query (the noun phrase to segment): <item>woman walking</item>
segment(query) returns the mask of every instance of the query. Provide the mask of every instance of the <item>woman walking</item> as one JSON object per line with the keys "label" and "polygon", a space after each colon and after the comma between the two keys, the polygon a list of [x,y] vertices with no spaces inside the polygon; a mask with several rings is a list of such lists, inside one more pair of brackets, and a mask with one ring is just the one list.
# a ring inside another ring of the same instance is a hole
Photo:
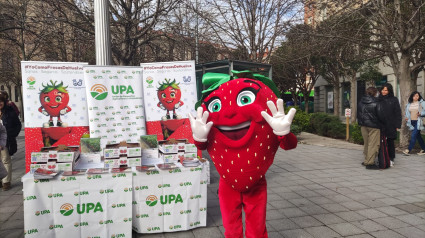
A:
{"label": "woman walking", "polygon": [[379,167],[375,165],[375,159],[378,154],[380,146],[380,129],[383,128],[383,120],[382,115],[383,115],[381,107],[376,97],[378,90],[373,87],[369,87],[366,91],[366,95],[364,95],[358,105],[358,113],[357,115],[358,123],[361,127],[361,131],[364,142],[364,154],[365,158],[362,164],[366,166],[366,169],[379,169]]}
{"label": "woman walking", "polygon": [[387,137],[388,152],[391,162],[391,166],[395,165],[394,164],[395,152],[395,147],[394,142],[397,137],[397,129],[401,128],[402,115],[400,105],[398,99],[394,95],[392,84],[386,83],[382,86],[380,93],[381,104],[382,106],[383,118],[385,118],[384,125],[384,130],[380,132],[385,133],[386,139]]}
{"label": "woman walking", "polygon": [[402,152],[406,155],[410,155],[411,150],[412,150],[418,140],[421,150],[418,154],[421,155],[425,154],[425,144],[421,136],[420,131],[424,128],[421,116],[425,116],[425,103],[422,97],[419,92],[415,91],[411,93],[411,94],[408,100],[408,104],[406,106],[405,115],[405,119],[407,123],[408,128],[412,131],[411,133],[411,137],[408,148]]}
{"label": "woman walking", "polygon": [[8,174],[4,179],[3,177],[2,183],[3,191],[7,191],[11,188],[12,170],[12,162],[11,157],[17,150],[17,143],[16,138],[19,133],[21,129],[21,123],[16,113],[13,108],[7,105],[7,98],[4,94],[0,94],[0,118],[7,132],[7,136],[6,147],[1,150],[0,155],[2,161],[8,173]]}

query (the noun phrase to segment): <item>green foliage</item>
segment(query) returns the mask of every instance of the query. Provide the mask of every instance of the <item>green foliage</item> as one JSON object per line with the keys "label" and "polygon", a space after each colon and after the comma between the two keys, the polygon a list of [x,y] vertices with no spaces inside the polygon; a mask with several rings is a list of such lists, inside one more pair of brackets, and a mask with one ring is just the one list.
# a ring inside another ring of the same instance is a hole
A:
{"label": "green foliage", "polygon": [[295,124],[291,124],[291,130],[290,128],[291,132],[295,135],[299,135],[302,131],[300,126],[299,128],[299,126]]}
{"label": "green foliage", "polygon": [[361,132],[361,125],[360,127],[357,123],[353,123],[355,124],[350,125],[350,141],[351,141],[357,144],[362,144],[364,143],[363,138]]}
{"label": "green foliage", "polygon": [[141,144],[141,148],[143,149],[156,148],[158,147],[157,135],[144,135],[146,136],[141,136],[140,140]]}
{"label": "green foliage", "polygon": [[[299,130],[299,131],[298,135],[301,131],[310,132],[311,132],[310,115],[312,114],[306,113],[298,107],[289,107],[285,108],[285,113],[286,113],[290,110],[288,109],[294,108],[297,110],[292,123],[291,130],[294,134],[296,134],[294,130]],[[296,129],[295,127],[293,131],[293,126],[296,126]]]}
{"label": "green foliage", "polygon": [[81,146],[81,152],[86,153],[100,152],[101,150],[100,142],[100,138],[82,138],[80,142]]}
{"label": "green foliage", "polygon": [[323,136],[342,139],[346,137],[345,136],[346,131],[345,126],[340,120],[337,116],[330,115],[325,113],[312,113],[310,119],[310,123],[312,128],[312,132],[317,134]]}

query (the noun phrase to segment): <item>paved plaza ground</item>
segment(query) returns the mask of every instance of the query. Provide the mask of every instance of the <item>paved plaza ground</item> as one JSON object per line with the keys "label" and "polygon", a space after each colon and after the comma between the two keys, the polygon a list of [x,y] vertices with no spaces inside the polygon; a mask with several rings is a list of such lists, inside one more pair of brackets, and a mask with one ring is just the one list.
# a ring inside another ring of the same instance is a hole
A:
{"label": "paved plaza ground", "polygon": [[[394,167],[386,170],[367,170],[359,164],[363,161],[362,146],[305,133],[300,135],[300,143],[296,149],[289,151],[279,149],[274,162],[267,174],[268,190],[267,226],[269,237],[321,237],[325,238],[336,237],[361,237],[396,238],[400,237],[419,238],[425,237],[425,156],[414,155],[410,156],[397,155]],[[25,174],[24,157],[24,138],[23,133],[18,138],[19,152],[13,157],[13,189],[5,192],[0,190],[0,237],[23,237],[24,230],[22,184],[19,179]],[[199,228],[189,231],[144,235],[133,233],[133,237],[180,237],[184,238],[197,237],[207,238],[212,237],[224,237],[224,233],[217,194],[218,182],[218,174],[212,166],[211,171],[211,183],[208,188],[208,206],[207,227]]]}

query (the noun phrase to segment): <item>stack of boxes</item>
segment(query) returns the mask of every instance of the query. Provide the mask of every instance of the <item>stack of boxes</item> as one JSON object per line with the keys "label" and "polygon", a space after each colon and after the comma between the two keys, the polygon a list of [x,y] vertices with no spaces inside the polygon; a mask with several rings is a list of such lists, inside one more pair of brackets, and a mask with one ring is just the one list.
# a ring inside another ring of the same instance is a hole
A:
{"label": "stack of boxes", "polygon": [[58,172],[59,171],[72,171],[79,162],[80,150],[80,146],[70,146],[60,145],[56,147],[43,147],[40,152],[31,152],[31,160],[30,171],[33,172],[39,168],[46,169]]}
{"label": "stack of boxes", "polygon": [[106,148],[104,150],[104,162],[105,168],[113,168],[128,167],[132,167],[141,166],[141,159],[142,151],[139,143],[126,143],[124,141],[118,144],[112,144],[106,145]]}
{"label": "stack of boxes", "polygon": [[197,158],[197,149],[195,145],[193,144],[189,144],[186,139],[182,139],[174,140],[176,139],[172,139],[168,140],[158,141],[158,144],[159,156],[163,161],[165,163],[174,163],[179,162],[177,161],[183,162],[184,159],[191,158]]}

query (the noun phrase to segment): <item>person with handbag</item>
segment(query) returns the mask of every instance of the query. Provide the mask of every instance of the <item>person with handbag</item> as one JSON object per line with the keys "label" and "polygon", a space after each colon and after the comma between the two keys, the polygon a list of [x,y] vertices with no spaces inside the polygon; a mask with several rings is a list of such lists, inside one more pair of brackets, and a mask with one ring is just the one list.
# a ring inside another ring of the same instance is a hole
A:
{"label": "person with handbag", "polygon": [[399,100],[394,96],[393,88],[391,84],[385,83],[382,87],[380,91],[380,98],[385,120],[384,119],[384,124],[386,140],[388,147],[388,152],[390,159],[390,166],[394,166],[395,152],[395,147],[394,142],[397,137],[397,129],[401,128],[402,116]]}
{"label": "person with handbag", "polygon": [[417,155],[425,155],[425,144],[420,132],[424,129],[423,122],[421,116],[425,116],[425,102],[422,97],[418,91],[413,91],[408,100],[408,104],[406,105],[405,114],[405,119],[407,123],[408,128],[412,131],[411,133],[411,137],[408,148],[402,152],[406,155],[410,155],[411,152],[417,140],[422,150]]}
{"label": "person with handbag", "polygon": [[7,98],[4,94],[0,94],[0,118],[3,124],[6,129],[7,135],[6,146],[1,150],[0,155],[2,161],[8,173],[6,177],[2,179],[2,185],[3,191],[7,191],[11,188],[12,172],[12,161],[11,157],[17,150],[17,143],[16,139],[21,129],[21,123],[16,113],[13,108],[7,105]]}

